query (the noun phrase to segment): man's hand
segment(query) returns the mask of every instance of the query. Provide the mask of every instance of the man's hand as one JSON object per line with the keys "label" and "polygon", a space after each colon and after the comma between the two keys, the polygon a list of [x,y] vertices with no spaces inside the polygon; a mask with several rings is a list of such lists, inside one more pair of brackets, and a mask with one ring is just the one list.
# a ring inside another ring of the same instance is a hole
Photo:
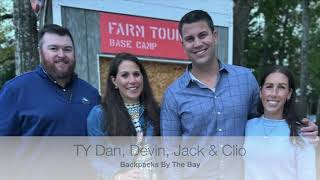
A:
{"label": "man's hand", "polygon": [[306,118],[305,117],[302,121],[304,125],[305,126],[301,128],[301,132],[303,136],[309,136],[315,138],[317,137],[318,133],[318,126],[314,123],[308,119]]}
{"label": "man's hand", "polygon": [[307,137],[309,138],[309,142],[315,145],[317,145],[319,142],[318,130],[318,126],[314,123],[308,119],[306,118],[305,117],[302,121],[305,126],[300,129],[301,131],[302,136]]}

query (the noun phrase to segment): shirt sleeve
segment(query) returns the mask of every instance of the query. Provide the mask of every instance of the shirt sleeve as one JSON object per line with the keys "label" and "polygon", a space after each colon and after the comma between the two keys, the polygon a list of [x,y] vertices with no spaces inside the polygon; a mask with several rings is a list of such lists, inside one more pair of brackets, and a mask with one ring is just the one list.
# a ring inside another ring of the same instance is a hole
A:
{"label": "shirt sleeve", "polygon": [[0,136],[7,136],[5,135],[15,136],[20,135],[19,121],[18,112],[17,97],[17,93],[12,88],[8,87],[3,87],[3,88],[0,92]]}
{"label": "shirt sleeve", "polygon": [[259,102],[260,97],[259,95],[260,89],[258,83],[256,79],[252,73],[250,73],[249,76],[252,87],[251,86],[252,90],[251,101],[250,105],[251,105],[249,109],[248,119],[251,119],[257,117],[258,115],[257,107]]}
{"label": "shirt sleeve", "polygon": [[94,106],[90,112],[87,118],[87,130],[88,136],[104,136],[105,134],[102,127],[104,115],[103,110],[101,106],[102,105],[96,105],[98,106]]}
{"label": "shirt sleeve", "polygon": [[181,124],[181,120],[179,116],[178,110],[178,106],[176,105],[176,101],[174,97],[172,92],[168,89],[164,95],[163,102],[161,107],[160,120],[160,134],[163,136],[180,136],[182,135]]}

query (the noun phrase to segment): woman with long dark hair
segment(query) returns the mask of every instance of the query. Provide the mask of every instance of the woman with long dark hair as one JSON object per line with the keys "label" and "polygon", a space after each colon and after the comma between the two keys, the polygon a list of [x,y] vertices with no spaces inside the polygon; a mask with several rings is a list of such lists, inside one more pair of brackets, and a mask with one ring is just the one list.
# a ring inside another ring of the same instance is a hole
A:
{"label": "woman with long dark hair", "polygon": [[140,133],[148,136],[159,135],[159,107],[154,98],[145,69],[139,61],[137,57],[128,53],[120,53],[115,56],[110,65],[107,80],[106,94],[103,96],[101,105],[99,105],[93,108],[88,117],[88,135],[95,136],[134,136]]}
{"label": "woman with long dark hair", "polygon": [[258,106],[258,113],[264,117],[270,117],[270,119],[284,119],[290,131],[290,136],[299,136],[298,131],[299,125],[304,124],[301,122],[302,118],[298,116],[296,106],[296,92],[295,81],[293,75],[288,68],[281,66],[274,66],[269,68],[268,68],[261,78],[260,85],[261,90],[260,91],[260,99]]}
{"label": "woman with long dark hair", "polygon": [[246,134],[245,147],[247,154],[245,157],[245,180],[262,179],[296,179],[298,180],[309,179],[315,180],[315,154],[314,147],[300,134],[299,130],[302,124],[301,118],[297,116],[295,105],[296,101],[295,84],[294,77],[287,67],[280,66],[275,66],[266,70],[260,82],[260,102],[258,106],[258,110],[261,116],[248,121],[246,127]]}
{"label": "woman with long dark hair", "polygon": [[[111,62],[107,79],[106,93],[102,100],[101,105],[95,106],[91,111],[87,119],[87,131],[89,136],[137,136],[134,147],[139,147],[134,152],[130,152],[135,154],[132,160],[132,163],[145,164],[151,163],[153,157],[150,155],[141,155],[141,149],[148,150],[150,143],[142,137],[147,136],[157,136],[160,134],[159,125],[160,127],[159,121],[160,109],[154,98],[149,82],[146,71],[136,56],[128,53],[118,53]],[[119,168],[119,162],[111,162],[95,161],[94,165],[100,174],[107,177],[111,176],[114,179],[157,179],[157,175],[155,169],[151,168]],[[107,142],[110,146],[111,142]]]}

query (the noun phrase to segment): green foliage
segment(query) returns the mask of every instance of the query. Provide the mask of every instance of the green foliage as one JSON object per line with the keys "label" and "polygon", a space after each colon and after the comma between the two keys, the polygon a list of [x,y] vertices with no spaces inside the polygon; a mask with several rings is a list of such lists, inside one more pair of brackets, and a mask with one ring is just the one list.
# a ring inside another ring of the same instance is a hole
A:
{"label": "green foliage", "polygon": [[[15,75],[14,53],[15,52],[13,34],[13,30],[12,19],[5,19],[1,21],[0,22],[0,89],[6,81],[14,77]],[[12,13],[12,6],[10,6],[10,2],[8,1],[2,1],[0,4],[0,15],[8,14]]]}
{"label": "green foliage", "polygon": [[15,50],[13,46],[1,49],[0,50],[0,89],[6,81],[14,77],[15,75],[15,71],[14,56],[14,52]]}
{"label": "green foliage", "polygon": [[314,6],[313,5],[314,9],[311,13],[312,13],[311,20],[313,23],[310,24],[310,33],[311,31],[309,44],[310,48],[309,63],[308,69],[309,67],[309,81],[312,88],[312,90],[309,96],[309,102],[313,108],[312,111],[316,111],[317,101],[320,96],[320,70],[319,72],[320,66],[320,17],[320,2],[318,2],[318,4]]}
{"label": "green foliage", "polygon": [[[250,50],[257,51],[251,53],[248,58],[252,61],[256,61],[259,56],[261,66],[268,64],[286,64],[287,61],[293,61],[296,57],[296,49],[300,44],[299,37],[295,36],[294,34],[298,27],[299,23],[297,20],[298,13],[295,10],[297,6],[297,0],[284,1],[280,1],[260,0],[256,2],[256,11],[251,17],[250,31],[249,38],[249,47],[254,49],[248,49]],[[265,22],[261,25],[257,24],[257,21],[263,21]],[[254,47],[257,45],[252,45],[252,43],[259,43],[259,47]]]}
{"label": "green foliage", "polygon": [[15,75],[14,55],[15,49],[12,42],[11,45],[9,41],[5,36],[4,33],[6,32],[0,32],[0,89],[4,83],[9,79],[13,78]]}
{"label": "green foliage", "polygon": [[[245,48],[248,49],[248,67],[255,69],[255,74],[258,80],[264,66],[278,64],[288,66],[295,75],[298,83],[300,78],[301,54],[302,15],[301,0],[279,0],[275,1],[271,0],[256,0],[250,16],[249,33]],[[314,0],[310,0],[310,32],[308,68],[309,78],[309,86],[312,88],[308,95],[309,106],[312,108],[320,96],[320,50],[320,1]],[[311,113],[315,113],[315,108],[313,108]]]}

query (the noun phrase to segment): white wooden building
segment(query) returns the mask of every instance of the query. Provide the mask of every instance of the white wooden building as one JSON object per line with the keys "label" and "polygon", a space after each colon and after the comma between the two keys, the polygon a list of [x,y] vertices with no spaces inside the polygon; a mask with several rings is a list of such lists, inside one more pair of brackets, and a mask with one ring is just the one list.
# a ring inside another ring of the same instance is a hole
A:
{"label": "white wooden building", "polygon": [[[41,11],[40,24],[47,23],[54,23],[69,28],[74,38],[77,64],[76,71],[80,77],[88,82],[98,89],[103,91],[104,81],[102,76],[106,76],[105,70],[108,65],[101,65],[109,59],[113,57],[116,52],[125,51],[131,52],[147,63],[146,68],[151,79],[151,83],[161,83],[161,85],[154,85],[154,89],[158,89],[159,99],[166,86],[170,83],[185,70],[185,64],[190,62],[183,57],[183,52],[180,41],[179,43],[173,29],[177,27],[178,22],[184,14],[192,10],[199,9],[207,11],[211,16],[214,22],[218,36],[218,44],[216,50],[219,59],[227,63],[232,63],[233,31],[233,0],[163,0],[159,1],[153,0],[47,0],[45,9]],[[164,69],[173,68],[171,71],[163,72],[160,68]],[[159,79],[159,76],[167,76],[167,78]],[[161,73],[156,75],[153,73]]]}

